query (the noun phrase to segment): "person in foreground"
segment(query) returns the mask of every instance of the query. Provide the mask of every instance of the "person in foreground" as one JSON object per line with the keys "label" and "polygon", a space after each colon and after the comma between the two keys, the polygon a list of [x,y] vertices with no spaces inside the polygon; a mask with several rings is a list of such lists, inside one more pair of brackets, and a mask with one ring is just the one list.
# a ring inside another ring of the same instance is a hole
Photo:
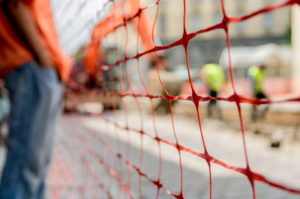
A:
{"label": "person in foreground", "polygon": [[63,90],[63,82],[67,80],[71,67],[71,61],[62,53],[55,30],[49,0],[0,0],[0,78],[4,78],[6,87],[9,93],[11,107],[11,111],[9,117],[9,134],[7,140],[7,152],[6,159],[0,183],[0,199],[40,199],[44,198],[45,186],[45,181],[51,157],[53,138],[57,119],[61,110]]}

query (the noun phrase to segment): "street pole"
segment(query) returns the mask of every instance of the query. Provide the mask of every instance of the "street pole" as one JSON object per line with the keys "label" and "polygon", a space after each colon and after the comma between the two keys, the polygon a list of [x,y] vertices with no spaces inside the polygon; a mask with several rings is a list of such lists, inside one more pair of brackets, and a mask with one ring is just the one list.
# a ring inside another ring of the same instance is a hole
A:
{"label": "street pole", "polygon": [[291,69],[292,75],[292,80],[293,78],[292,85],[293,93],[298,94],[300,93],[300,6],[298,5],[294,5],[292,8],[292,44],[293,52],[292,71]]}

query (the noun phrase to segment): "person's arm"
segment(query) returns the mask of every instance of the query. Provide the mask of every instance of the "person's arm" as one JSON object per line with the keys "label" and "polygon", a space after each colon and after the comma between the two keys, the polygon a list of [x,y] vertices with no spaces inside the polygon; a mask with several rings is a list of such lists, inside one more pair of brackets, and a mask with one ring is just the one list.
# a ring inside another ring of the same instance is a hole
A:
{"label": "person's arm", "polygon": [[37,27],[28,7],[20,0],[9,0],[7,4],[7,9],[9,13],[14,20],[20,31],[26,41],[26,42],[32,50],[34,55],[35,55],[37,60],[41,66],[46,67],[51,67],[53,66],[53,62],[51,58],[50,54],[48,50],[44,45],[41,37],[38,31]]}

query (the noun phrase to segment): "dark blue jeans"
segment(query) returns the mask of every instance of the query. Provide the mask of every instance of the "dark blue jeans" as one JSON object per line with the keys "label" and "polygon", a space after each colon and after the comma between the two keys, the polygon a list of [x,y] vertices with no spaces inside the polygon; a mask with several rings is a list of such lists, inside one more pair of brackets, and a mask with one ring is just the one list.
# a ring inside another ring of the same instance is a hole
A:
{"label": "dark blue jeans", "polygon": [[9,135],[7,141],[7,153],[6,160],[2,174],[0,189],[0,199],[40,199],[44,198],[45,180],[51,157],[54,133],[57,120],[61,109],[62,101],[63,86],[60,82],[54,68],[48,69],[41,67],[35,62],[30,62],[20,67],[10,74],[5,80],[5,84],[9,92],[11,104],[11,110],[9,118]]}

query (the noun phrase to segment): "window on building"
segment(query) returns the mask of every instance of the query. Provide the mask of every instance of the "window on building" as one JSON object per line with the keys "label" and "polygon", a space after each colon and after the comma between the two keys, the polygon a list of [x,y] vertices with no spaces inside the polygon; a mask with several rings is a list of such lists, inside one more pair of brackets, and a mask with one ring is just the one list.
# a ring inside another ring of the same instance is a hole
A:
{"label": "window on building", "polygon": [[[236,24],[236,26],[238,30],[238,31],[243,32],[246,28],[246,21],[242,21],[244,22],[240,22]],[[244,11],[239,11],[237,14],[238,17],[241,17],[245,15]]]}
{"label": "window on building", "polygon": [[271,30],[273,28],[274,24],[274,18],[273,13],[266,13],[264,16],[263,20],[264,26],[265,29],[267,30]]}
{"label": "window on building", "polygon": [[190,0],[191,3],[196,4],[200,3],[202,0]]}
{"label": "window on building", "polygon": [[166,4],[170,1],[168,0],[160,0],[159,4],[160,3],[162,4]]}
{"label": "window on building", "polygon": [[218,12],[215,12],[213,21],[215,25],[216,24],[217,24],[221,22],[223,18],[223,13],[222,15],[221,11],[216,11]]}
{"label": "window on building", "polygon": [[200,14],[198,13],[193,13],[192,16],[192,25],[191,23],[192,27],[192,30],[193,32],[198,30],[202,28],[202,19]]}
{"label": "window on building", "polygon": [[[213,18],[214,24],[218,24],[222,21],[223,17],[223,13],[222,15],[221,11],[217,11],[214,16],[214,20]],[[223,31],[220,29],[216,29],[218,30],[214,30],[219,34]]]}
{"label": "window on building", "polygon": [[160,31],[162,34],[165,34],[167,29],[166,25],[167,27],[167,21],[165,13],[160,13],[159,19]]}

